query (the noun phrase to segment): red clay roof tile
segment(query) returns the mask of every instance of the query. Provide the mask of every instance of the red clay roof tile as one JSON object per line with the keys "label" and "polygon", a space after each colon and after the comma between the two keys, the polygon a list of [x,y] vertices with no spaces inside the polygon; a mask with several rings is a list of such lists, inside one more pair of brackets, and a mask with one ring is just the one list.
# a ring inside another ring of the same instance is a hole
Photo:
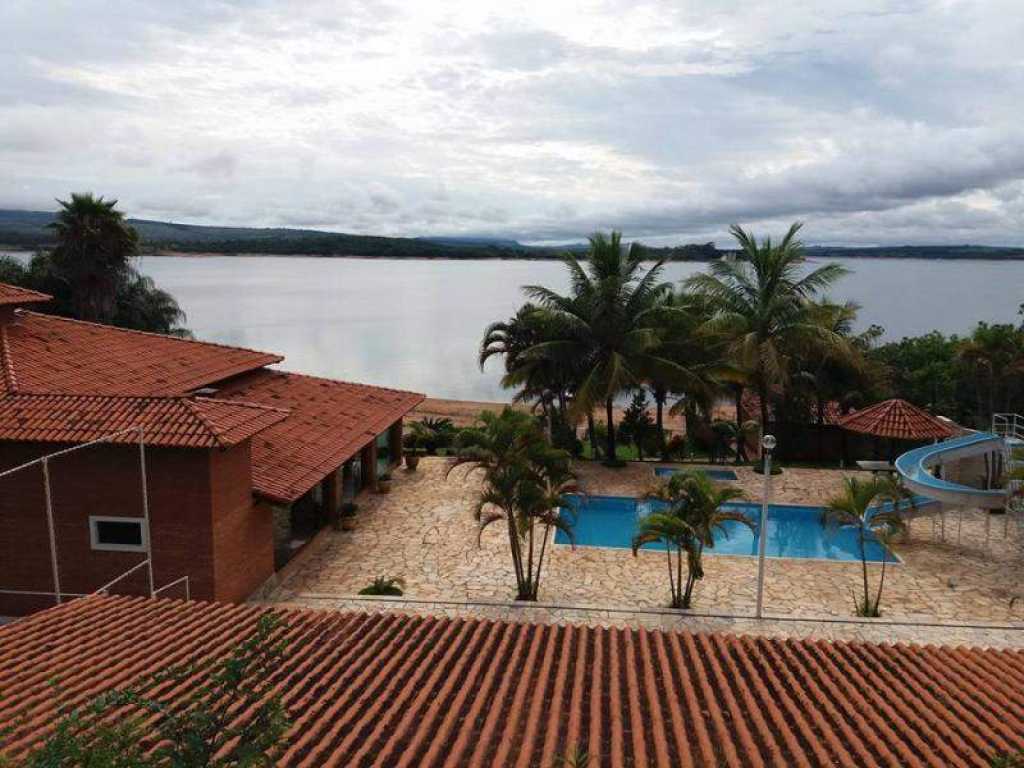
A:
{"label": "red clay roof tile", "polygon": [[361,449],[424,399],[423,395],[378,387],[332,380],[279,371],[262,370],[231,382],[219,389],[216,396],[221,399],[236,399],[289,409],[290,417],[261,433],[252,443],[252,458],[254,490],[264,497],[287,503],[294,501],[319,482],[330,472],[358,453]]}
{"label": "red clay roof tile", "polygon": [[122,329],[31,312],[18,311],[14,322],[4,324],[6,372],[8,386],[21,393],[50,394],[138,396],[172,396],[181,395],[217,381],[281,361],[283,357],[273,354],[156,334]]}
{"label": "red clay roof tile", "polygon": [[26,304],[47,302],[53,299],[51,295],[3,283],[0,283],[0,306],[22,305]]}
{"label": "red clay roof tile", "polygon": [[840,427],[852,431],[882,437],[909,440],[944,439],[952,436],[956,431],[953,427],[941,421],[922,409],[902,399],[890,399],[851,413],[839,421]]}
{"label": "red clay roof tile", "polygon": [[[101,439],[132,428],[142,427],[145,445],[165,447],[214,448],[234,445],[285,419],[288,411],[260,405],[200,398],[172,397],[152,398],[67,395],[16,395],[0,398],[0,440],[66,443],[81,443]],[[112,438],[109,442],[123,444],[138,442],[138,434],[130,433]]]}
{"label": "red clay roof tile", "polygon": [[[1024,749],[1024,652],[778,639],[377,614],[278,610],[283,620],[277,631],[286,648],[285,659],[263,683],[280,694],[293,723],[278,765],[550,766],[574,748],[589,753],[592,765],[724,766],[985,766],[994,754]],[[93,596],[42,613],[0,629],[0,721],[13,727],[0,743],[10,757],[23,754],[53,729],[57,704],[80,706],[106,690],[123,687],[170,666],[225,654],[248,636],[267,607]]]}

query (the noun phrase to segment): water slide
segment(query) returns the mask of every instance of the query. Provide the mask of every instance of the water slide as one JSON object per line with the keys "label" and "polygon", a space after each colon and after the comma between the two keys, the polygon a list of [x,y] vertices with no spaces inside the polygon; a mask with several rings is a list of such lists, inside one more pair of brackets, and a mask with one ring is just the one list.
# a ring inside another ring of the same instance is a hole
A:
{"label": "water slide", "polygon": [[1008,498],[1004,489],[986,490],[976,488],[935,477],[930,471],[932,467],[965,459],[982,456],[987,453],[1003,453],[1005,447],[1004,438],[988,432],[977,432],[918,448],[903,454],[896,459],[895,466],[906,487],[913,492],[952,506],[995,509],[1004,507]]}

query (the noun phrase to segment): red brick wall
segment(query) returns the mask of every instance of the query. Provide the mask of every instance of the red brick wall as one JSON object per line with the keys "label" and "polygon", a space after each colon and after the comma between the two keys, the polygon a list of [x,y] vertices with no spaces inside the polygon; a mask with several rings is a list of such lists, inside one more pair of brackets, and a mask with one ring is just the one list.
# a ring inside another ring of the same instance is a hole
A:
{"label": "red brick wall", "polygon": [[[154,579],[157,588],[188,574],[193,599],[241,599],[272,573],[272,542],[269,513],[252,508],[249,443],[224,451],[149,448],[146,452],[149,490]],[[50,466],[62,592],[89,593],[146,558],[143,553],[98,551],[91,549],[88,520],[90,515],[142,517],[141,486],[138,449],[101,445],[52,460]],[[0,479],[0,589],[53,591],[41,470],[37,466]],[[57,445],[0,443],[0,471],[58,449]],[[29,598],[0,595],[0,615],[16,615],[53,604],[52,598]],[[149,582],[144,568],[118,584],[116,592],[144,594]],[[166,596],[184,596],[177,588]]]}
{"label": "red brick wall", "polygon": [[250,443],[246,442],[227,451],[215,451],[211,453],[211,481],[213,512],[214,599],[225,601],[242,601],[274,573],[273,517],[269,504],[254,504],[251,489]]}

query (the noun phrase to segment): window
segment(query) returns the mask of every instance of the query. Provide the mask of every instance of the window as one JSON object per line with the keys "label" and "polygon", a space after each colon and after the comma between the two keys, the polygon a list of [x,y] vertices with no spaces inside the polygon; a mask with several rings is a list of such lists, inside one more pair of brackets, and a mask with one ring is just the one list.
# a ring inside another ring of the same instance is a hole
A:
{"label": "window", "polygon": [[147,552],[148,544],[143,518],[89,516],[91,545],[94,550],[140,552]]}

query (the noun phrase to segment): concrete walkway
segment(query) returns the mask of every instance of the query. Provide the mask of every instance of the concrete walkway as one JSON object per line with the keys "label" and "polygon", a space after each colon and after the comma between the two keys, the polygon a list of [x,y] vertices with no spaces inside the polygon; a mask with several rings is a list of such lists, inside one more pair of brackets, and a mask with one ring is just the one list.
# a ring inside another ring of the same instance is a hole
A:
{"label": "concrete walkway", "polygon": [[[377,575],[403,578],[408,598],[422,601],[503,603],[513,597],[513,581],[504,532],[495,524],[477,546],[477,530],[471,512],[480,481],[459,468],[446,480],[444,459],[425,459],[416,473],[396,472],[391,494],[363,496],[353,532],[326,531],[283,572],[279,586],[264,597],[268,601],[325,607],[333,601],[340,607]],[[994,525],[991,552],[983,551],[985,514],[976,511],[965,516],[960,550],[952,543],[932,542],[930,520],[914,521],[911,542],[897,547],[904,564],[890,567],[882,607],[885,620],[976,624],[1024,624],[1024,599],[1011,606],[1011,599],[1024,583],[1024,560],[1019,526],[1012,524],[1004,541],[1001,521]],[[541,601],[557,606],[592,606],[598,610],[663,609],[668,599],[664,553],[642,551],[637,558],[622,549],[549,545],[550,556],[542,580]],[[861,576],[860,563],[772,558],[767,565],[766,612],[781,617],[850,619]],[[696,589],[694,610],[713,614],[751,615],[756,590],[756,560],[748,556],[707,556],[705,578]],[[820,504],[838,488],[844,473],[838,471],[789,469],[773,479],[773,500],[783,503]],[[595,494],[636,495],[653,480],[652,467],[637,464],[618,471],[584,463],[579,470],[587,491]],[[972,631],[904,630],[820,622],[813,635],[897,639],[948,637],[948,642],[968,642]],[[625,618],[645,625],[690,624],[695,620],[650,613]],[[524,611],[520,608],[434,605],[432,611],[456,610],[481,615]],[[597,613],[548,608],[548,620],[606,620]],[[756,501],[764,478],[740,467],[738,484]],[[724,621],[737,631],[765,631],[744,620],[707,620],[711,629]],[[424,610],[423,606],[407,604],[386,609]],[[809,631],[784,623],[786,634]],[[950,518],[946,533],[955,540],[954,520]]]}

